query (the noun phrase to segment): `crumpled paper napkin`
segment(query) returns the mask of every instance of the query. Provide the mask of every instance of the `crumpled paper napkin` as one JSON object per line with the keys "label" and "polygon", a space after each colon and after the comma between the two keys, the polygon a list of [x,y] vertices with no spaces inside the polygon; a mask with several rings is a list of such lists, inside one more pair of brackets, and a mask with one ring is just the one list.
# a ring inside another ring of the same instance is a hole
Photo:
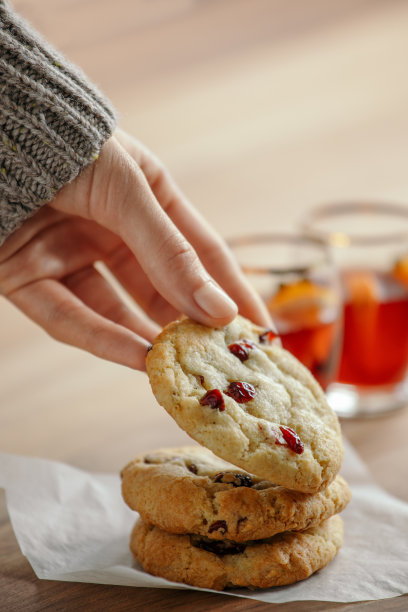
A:
{"label": "crumpled paper napkin", "polygon": [[[149,575],[133,560],[128,548],[129,535],[137,515],[126,506],[121,497],[119,476],[89,473],[58,462],[0,453],[0,487],[5,488],[9,516],[22,552],[27,558],[39,578],[56,580],[162,588],[193,588]],[[257,591],[242,589],[226,593],[274,603],[302,600],[345,602],[388,598],[408,593],[408,504],[390,495],[375,484],[364,465],[350,445],[346,443],[346,452],[342,472],[352,488],[353,498],[349,506],[342,514],[345,524],[345,538],[343,547],[337,557],[327,567],[306,580],[289,586]]]}

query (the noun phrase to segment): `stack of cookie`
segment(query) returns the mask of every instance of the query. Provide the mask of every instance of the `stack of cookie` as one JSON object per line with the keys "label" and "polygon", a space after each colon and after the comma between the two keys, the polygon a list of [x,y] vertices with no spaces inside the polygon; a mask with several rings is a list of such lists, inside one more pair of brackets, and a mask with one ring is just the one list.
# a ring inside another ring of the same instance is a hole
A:
{"label": "stack of cookie", "polygon": [[135,459],[122,472],[122,488],[125,501],[140,514],[131,536],[131,551],[147,572],[175,581],[218,590],[228,587],[241,586],[262,588],[288,584],[306,578],[329,563],[342,545],[343,528],[339,513],[350,501],[350,489],[338,474],[343,454],[341,434],[337,418],[328,405],[323,392],[311,375],[294,357],[275,343],[272,332],[263,330],[239,316],[229,325],[217,331],[185,318],[168,325],[158,337],[148,355],[147,368],[153,391],[158,400],[189,435],[208,448],[194,447],[160,450]]}

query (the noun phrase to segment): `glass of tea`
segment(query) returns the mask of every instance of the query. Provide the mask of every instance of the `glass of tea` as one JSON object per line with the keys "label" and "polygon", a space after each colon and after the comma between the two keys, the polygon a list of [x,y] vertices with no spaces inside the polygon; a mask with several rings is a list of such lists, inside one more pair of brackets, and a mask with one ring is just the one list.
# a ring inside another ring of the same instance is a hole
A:
{"label": "glass of tea", "polygon": [[276,325],[283,347],[296,356],[312,373],[325,390],[337,375],[341,341],[341,302],[339,294],[339,281],[336,269],[330,259],[330,252],[325,243],[318,239],[280,233],[242,236],[229,241],[230,246],[247,277],[264,300]]}
{"label": "glass of tea", "polygon": [[340,417],[371,416],[390,411],[408,404],[408,384],[407,380],[408,358],[408,207],[381,203],[353,202],[326,205],[315,208],[308,213],[302,224],[306,235],[322,239],[330,246],[334,260],[340,271],[344,306],[344,331],[339,371],[336,382],[328,390],[329,401]]}

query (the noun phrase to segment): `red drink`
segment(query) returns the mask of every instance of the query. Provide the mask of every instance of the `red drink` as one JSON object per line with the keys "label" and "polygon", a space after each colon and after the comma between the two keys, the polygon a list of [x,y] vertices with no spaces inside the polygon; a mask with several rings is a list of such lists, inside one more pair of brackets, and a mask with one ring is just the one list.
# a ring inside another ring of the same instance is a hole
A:
{"label": "red drink", "polygon": [[405,377],[408,364],[408,288],[396,280],[389,274],[364,271],[345,272],[344,283],[346,290],[346,302],[344,308],[344,333],[343,344],[338,382],[360,386],[373,386],[392,385],[402,381]]}

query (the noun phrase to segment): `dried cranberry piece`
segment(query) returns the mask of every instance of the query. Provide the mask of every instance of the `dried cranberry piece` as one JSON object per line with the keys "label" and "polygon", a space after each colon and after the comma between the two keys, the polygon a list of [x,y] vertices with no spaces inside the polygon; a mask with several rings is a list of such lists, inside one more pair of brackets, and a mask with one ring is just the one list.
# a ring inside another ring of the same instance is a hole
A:
{"label": "dried cranberry piece", "polygon": [[195,464],[191,463],[191,464],[187,466],[187,469],[194,474],[197,474],[198,472],[197,466]]}
{"label": "dried cranberry piece", "polygon": [[203,375],[199,375],[201,385],[204,385],[205,380]]}
{"label": "dried cranberry piece", "polygon": [[298,454],[302,454],[304,451],[304,446],[300,438],[293,429],[285,426],[280,426],[280,429],[285,440],[289,448],[293,451]]}
{"label": "dried cranberry piece", "polygon": [[249,352],[248,348],[238,343],[233,343],[228,346],[228,348],[232,354],[238,358],[242,362],[246,361],[247,360],[249,356]]}
{"label": "dried cranberry piece", "polygon": [[232,398],[238,403],[247,403],[255,397],[256,393],[255,388],[249,383],[244,382],[240,381],[232,381],[229,385],[227,391],[225,392],[228,396]]}
{"label": "dried cranberry piece", "polygon": [[208,530],[209,534],[215,531],[219,531],[223,534],[224,534],[228,531],[228,527],[227,524],[225,520],[219,520],[214,522],[209,526]]}
{"label": "dried cranberry piece", "polygon": [[213,480],[217,483],[232,484],[234,488],[241,487],[252,487],[252,478],[248,475],[243,474],[239,473],[225,472],[220,472],[214,476]]}
{"label": "dried cranberry piece", "polygon": [[249,340],[243,339],[229,345],[228,348],[232,354],[233,354],[243,362],[247,360],[249,356],[250,351],[256,348],[256,344]]}
{"label": "dried cranberry piece", "polygon": [[221,556],[228,554],[238,554],[243,552],[246,547],[246,543],[238,543],[228,540],[212,540],[204,536],[190,535],[190,541],[192,545],[196,547]]}
{"label": "dried cranberry piece", "polygon": [[199,401],[201,405],[208,405],[213,409],[217,409],[220,411],[225,411],[225,405],[223,396],[220,390],[216,389],[208,391]]}
{"label": "dried cranberry piece", "polygon": [[278,337],[278,334],[273,331],[274,330],[268,329],[258,337],[261,344],[271,343],[274,339]]}

